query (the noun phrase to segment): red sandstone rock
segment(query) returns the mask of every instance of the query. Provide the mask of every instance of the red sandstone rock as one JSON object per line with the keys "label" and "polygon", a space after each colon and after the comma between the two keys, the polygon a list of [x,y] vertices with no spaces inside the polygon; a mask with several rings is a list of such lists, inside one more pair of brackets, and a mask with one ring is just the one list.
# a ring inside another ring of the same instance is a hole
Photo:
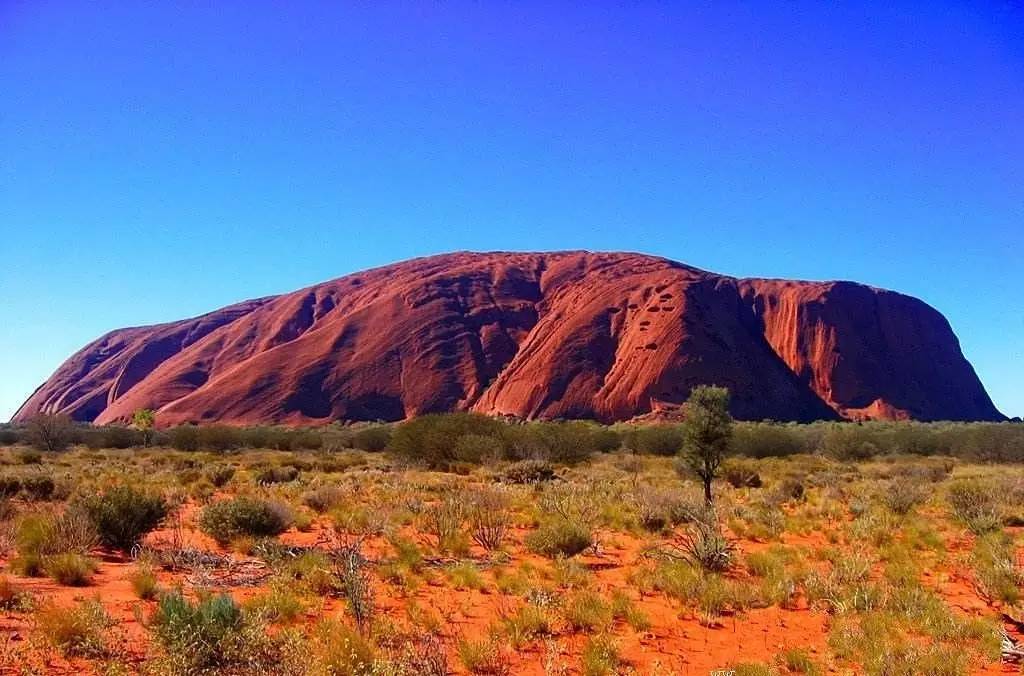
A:
{"label": "red sandstone rock", "polygon": [[77,352],[26,401],[13,419],[21,421],[40,411],[62,411],[79,420],[106,423],[129,420],[135,408],[157,408],[160,424],[219,421],[230,423],[322,423],[338,419],[399,419],[427,412],[461,410],[535,418],[594,418],[606,421],[627,419],[682,401],[694,385],[712,382],[732,389],[734,415],[742,419],[810,420],[836,417],[1001,420],[943,316],[919,300],[848,282],[811,283],[776,280],[736,280],[659,258],[637,254],[564,252],[560,253],[457,253],[412,260],[355,274],[288,294],[245,302],[194,319],[111,332]]}

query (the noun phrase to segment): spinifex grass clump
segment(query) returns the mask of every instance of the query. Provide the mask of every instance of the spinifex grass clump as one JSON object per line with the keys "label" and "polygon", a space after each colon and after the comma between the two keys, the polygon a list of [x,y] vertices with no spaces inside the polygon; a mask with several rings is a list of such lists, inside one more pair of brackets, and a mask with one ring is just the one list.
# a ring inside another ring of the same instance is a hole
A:
{"label": "spinifex grass clump", "polygon": [[278,535],[288,528],[290,519],[286,509],[282,506],[247,496],[240,496],[213,503],[204,509],[200,516],[199,523],[201,529],[220,543],[226,544],[239,537],[269,537]]}
{"label": "spinifex grass clump", "polygon": [[68,657],[86,657],[93,658],[107,656],[111,651],[111,642],[107,631],[114,623],[97,600],[86,600],[71,608],[49,605],[44,606],[37,611],[35,619],[38,630],[50,643]]}
{"label": "spinifex grass clump", "polygon": [[569,557],[579,554],[593,545],[593,535],[589,527],[580,522],[560,517],[555,517],[541,524],[539,528],[526,536],[525,541],[527,548],[534,552],[550,558],[555,558],[560,556]]}
{"label": "spinifex grass clump", "polygon": [[11,563],[12,570],[20,574],[30,576],[49,575],[62,584],[81,586],[87,584],[95,569],[95,565],[88,555],[99,540],[91,520],[78,507],[71,507],[59,514],[43,513],[27,515],[20,520],[15,535],[16,556]]}

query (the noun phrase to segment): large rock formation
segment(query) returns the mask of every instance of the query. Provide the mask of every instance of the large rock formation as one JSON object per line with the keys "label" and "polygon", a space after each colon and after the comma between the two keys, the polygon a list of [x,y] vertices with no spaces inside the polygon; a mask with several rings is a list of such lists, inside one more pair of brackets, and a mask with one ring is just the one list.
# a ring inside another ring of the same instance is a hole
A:
{"label": "large rock formation", "polygon": [[692,386],[709,382],[730,387],[736,418],[804,421],[840,418],[1002,420],[941,314],[915,298],[847,282],[814,283],[725,277],[652,256],[617,253],[564,252],[560,253],[459,253],[416,259],[347,276],[289,294],[240,303],[194,319],[110,332],[73,355],[22,406],[14,418],[21,421],[40,411],[65,412],[79,420],[106,423],[128,420],[136,408],[156,408],[160,424],[218,421],[232,423],[322,423],[334,420],[399,419],[429,412],[461,410],[535,418],[591,418],[618,421],[684,400]]}

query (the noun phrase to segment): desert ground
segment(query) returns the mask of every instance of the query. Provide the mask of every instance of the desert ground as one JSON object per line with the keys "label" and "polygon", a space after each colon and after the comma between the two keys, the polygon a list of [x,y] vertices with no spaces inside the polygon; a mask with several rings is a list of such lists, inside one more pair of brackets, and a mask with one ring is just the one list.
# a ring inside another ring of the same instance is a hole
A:
{"label": "desert ground", "polygon": [[1023,636],[1021,539],[1024,509],[1021,425],[890,424],[739,425],[707,506],[700,486],[673,455],[679,441],[673,425],[512,424],[443,415],[418,427],[373,425],[319,430],[180,428],[144,440],[124,428],[85,428],[61,450],[36,450],[21,430],[7,429],[0,452],[0,672],[16,674],[685,674],[1020,674],[1020,666],[1000,653]]}

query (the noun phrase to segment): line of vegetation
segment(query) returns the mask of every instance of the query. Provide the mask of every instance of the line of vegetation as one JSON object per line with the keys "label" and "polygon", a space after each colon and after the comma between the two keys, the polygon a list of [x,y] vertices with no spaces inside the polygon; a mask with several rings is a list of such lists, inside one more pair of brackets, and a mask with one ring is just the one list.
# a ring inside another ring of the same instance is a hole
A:
{"label": "line of vegetation", "polygon": [[[455,471],[491,461],[541,460],[559,464],[575,464],[597,453],[625,450],[644,455],[677,456],[687,442],[687,423],[603,424],[587,421],[520,421],[468,413],[428,414],[403,423],[335,423],[319,427],[188,425],[157,429],[158,419],[149,411],[139,411],[132,425],[95,426],[71,421],[67,416],[42,414],[22,425],[0,425],[0,445],[21,445],[23,463],[39,463],[37,452],[56,452],[79,444],[94,449],[120,449],[164,445],[183,451],[227,452],[244,449],[335,451],[354,449],[372,452],[390,451],[398,459],[436,469]],[[857,461],[892,455],[948,456],[971,462],[1024,462],[1024,425],[1017,423],[907,422],[839,422],[793,423],[737,421],[727,442],[720,442],[722,454],[754,458],[781,457],[802,454],[820,455],[843,461]]]}

